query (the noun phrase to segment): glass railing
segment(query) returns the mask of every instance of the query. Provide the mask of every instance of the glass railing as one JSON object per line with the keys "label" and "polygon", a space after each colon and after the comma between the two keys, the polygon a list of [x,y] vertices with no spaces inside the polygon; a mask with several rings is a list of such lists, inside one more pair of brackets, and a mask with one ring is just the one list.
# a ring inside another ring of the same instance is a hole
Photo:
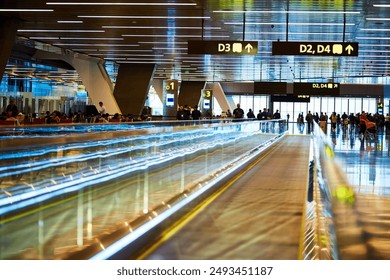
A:
{"label": "glass railing", "polygon": [[[284,121],[267,121],[229,122],[225,120],[216,122],[167,125],[151,123],[139,125],[129,124],[116,124],[105,129],[101,126],[84,126],[85,130],[75,132],[67,126],[61,127],[50,126],[40,132],[32,128],[24,128],[24,134],[15,136],[8,135],[0,139],[1,150],[0,155],[0,259],[48,259],[91,258],[96,254],[118,250],[130,239],[136,239],[145,232],[148,226],[153,227],[171,217],[190,200],[207,193],[214,185],[245,164],[284,134],[286,127]],[[109,258],[98,254],[98,258]]]}
{"label": "glass railing", "polygon": [[363,236],[363,232],[359,222],[355,207],[355,194],[334,154],[332,145],[327,137],[322,131],[319,126],[315,123],[312,138],[313,167],[312,174],[312,199],[307,205],[306,231],[303,250],[303,259],[320,259],[324,260],[341,259],[367,259],[367,253]]}

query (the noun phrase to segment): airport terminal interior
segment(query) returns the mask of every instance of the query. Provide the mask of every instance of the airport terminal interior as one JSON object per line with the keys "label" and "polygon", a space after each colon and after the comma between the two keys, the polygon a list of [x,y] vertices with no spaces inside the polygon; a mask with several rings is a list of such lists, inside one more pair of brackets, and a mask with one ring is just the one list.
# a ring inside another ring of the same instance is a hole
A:
{"label": "airport terminal interior", "polygon": [[276,1],[254,0],[151,0],[146,2],[97,0],[93,2],[30,0],[2,0],[0,7],[0,260],[381,260],[390,259],[390,67],[390,4],[388,0],[286,0]]}

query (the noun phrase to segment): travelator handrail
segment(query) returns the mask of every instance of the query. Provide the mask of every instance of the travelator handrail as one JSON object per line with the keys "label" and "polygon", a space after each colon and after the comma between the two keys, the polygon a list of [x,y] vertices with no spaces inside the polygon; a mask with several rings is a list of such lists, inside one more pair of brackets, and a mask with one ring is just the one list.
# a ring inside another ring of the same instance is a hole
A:
{"label": "travelator handrail", "polygon": [[313,127],[311,143],[313,168],[312,172],[313,200],[307,204],[307,214],[303,253],[302,252],[303,259],[331,260],[344,259],[367,259],[367,250],[365,245],[362,227],[359,225],[358,216],[355,208],[356,198],[352,187],[349,183],[333,151],[332,144],[316,122]]}

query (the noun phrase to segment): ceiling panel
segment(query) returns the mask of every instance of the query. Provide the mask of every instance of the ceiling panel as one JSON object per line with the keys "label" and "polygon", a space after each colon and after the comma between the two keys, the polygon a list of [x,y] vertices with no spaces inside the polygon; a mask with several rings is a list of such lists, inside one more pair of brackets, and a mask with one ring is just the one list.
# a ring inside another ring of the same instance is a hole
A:
{"label": "ceiling panel", "polygon": [[[17,35],[22,38],[17,41],[32,46],[45,44],[82,53],[109,61],[114,65],[122,63],[157,63],[156,78],[171,79],[221,81],[277,81],[332,80],[339,82],[375,83],[389,75],[388,58],[390,54],[390,12],[389,1],[338,0],[242,1],[148,1],[144,3],[132,1],[109,1],[80,2],[72,1],[53,2],[38,0],[3,0],[0,4],[0,16],[18,18],[22,21]],[[272,56],[272,41],[302,41],[359,42],[359,57]],[[242,40],[259,41],[259,53],[254,56],[220,55],[187,55],[187,40],[203,40]],[[43,11],[19,10],[21,9],[39,9]]]}

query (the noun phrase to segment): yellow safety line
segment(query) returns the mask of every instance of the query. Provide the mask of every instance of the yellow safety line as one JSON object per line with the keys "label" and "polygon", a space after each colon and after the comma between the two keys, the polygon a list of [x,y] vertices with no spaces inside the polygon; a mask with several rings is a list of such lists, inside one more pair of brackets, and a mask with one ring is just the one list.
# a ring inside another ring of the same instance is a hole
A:
{"label": "yellow safety line", "polygon": [[245,173],[252,168],[262,160],[270,153],[275,149],[277,145],[275,145],[265,152],[264,154],[242,170],[228,183],[219,189],[196,206],[188,213],[186,214],[176,222],[160,234],[160,238],[151,246],[147,248],[147,250],[135,258],[138,260],[144,259],[165,242],[178,232],[185,226],[194,218],[207,207],[215,200],[227,189],[232,185]]}

